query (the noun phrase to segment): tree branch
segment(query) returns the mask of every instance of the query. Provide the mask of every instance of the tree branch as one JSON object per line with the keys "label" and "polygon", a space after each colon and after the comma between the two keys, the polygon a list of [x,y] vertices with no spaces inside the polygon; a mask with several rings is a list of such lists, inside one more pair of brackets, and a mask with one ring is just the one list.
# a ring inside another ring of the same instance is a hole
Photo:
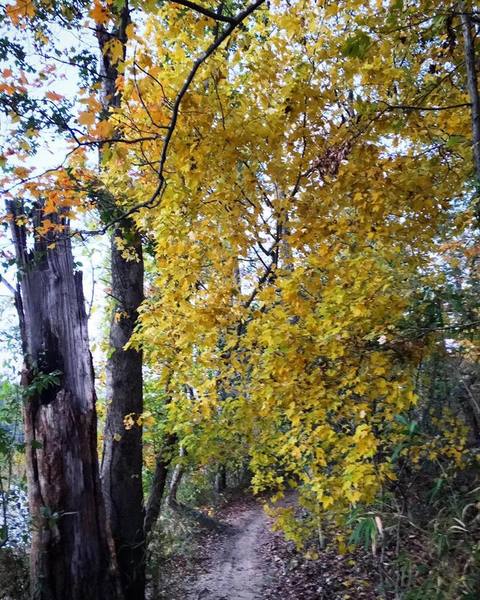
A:
{"label": "tree branch", "polygon": [[199,68],[219,47],[243,21],[261,5],[266,0],[257,0],[239,14],[224,30],[194,63],[191,70],[177,96],[172,109],[172,115],[165,139],[161,155],[159,168],[158,171],[160,180],[163,181],[163,170],[167,158],[169,145],[178,120],[180,105],[188,90]]}
{"label": "tree branch", "polygon": [[142,203],[136,205],[119,217],[105,224],[101,229],[93,231],[86,231],[78,232],[81,234],[90,235],[103,234],[112,226],[135,213],[139,212],[143,208],[151,208],[158,205],[161,200],[167,184],[164,175],[164,168],[167,160],[169,147],[171,140],[177,124],[181,104],[200,67],[221,45],[243,21],[265,2],[265,0],[256,0],[229,22],[229,24],[201,55],[197,58],[177,95],[172,107],[172,114],[163,143],[159,164],[157,171],[158,177],[158,184],[155,190],[149,199]]}
{"label": "tree branch", "polygon": [[389,110],[399,110],[412,111],[416,110],[421,111],[437,111],[450,110],[460,108],[473,106],[471,102],[461,103],[452,105],[444,106],[428,106],[406,105],[391,105],[383,101],[382,100],[382,104],[385,104]]}
{"label": "tree branch", "polygon": [[172,3],[187,7],[206,16],[215,20],[232,24],[236,24],[236,19],[233,17],[226,16],[215,12],[205,7],[199,5],[189,0],[171,0]]}
{"label": "tree branch", "polygon": [[15,288],[6,280],[4,276],[0,273],[0,280],[6,287],[10,293],[14,296],[15,296],[16,292]]}

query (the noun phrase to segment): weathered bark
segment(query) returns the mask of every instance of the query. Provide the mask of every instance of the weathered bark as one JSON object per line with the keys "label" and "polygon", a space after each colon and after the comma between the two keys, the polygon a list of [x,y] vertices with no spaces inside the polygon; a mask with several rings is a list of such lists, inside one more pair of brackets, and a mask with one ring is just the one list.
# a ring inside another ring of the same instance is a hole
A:
{"label": "weathered bark", "polygon": [[[22,212],[18,204],[10,203],[8,208],[12,218],[12,233],[16,252],[20,285],[16,300],[20,321],[25,363],[22,380],[25,390],[24,414],[27,474],[30,509],[33,525],[30,555],[32,597],[36,600],[105,600],[117,597],[111,569],[98,467],[95,399],[93,368],[88,342],[87,321],[84,304],[81,272],[75,272],[71,246],[67,228],[61,238],[51,235],[36,237],[33,250],[28,252],[25,231],[14,219]],[[37,223],[41,221],[41,208],[35,210]]]}
{"label": "weathered bark", "polygon": [[[115,304],[110,327],[110,354],[107,364],[107,416],[102,467],[102,482],[109,524],[114,542],[124,596],[130,600],[143,600],[145,589],[145,545],[142,473],[142,428],[136,425],[129,430],[124,427],[124,416],[131,414],[138,417],[143,411],[143,398],[142,353],[132,349],[124,349],[132,335],[138,315],[137,310],[143,299],[143,285],[144,271],[141,239],[132,221],[124,218],[111,232],[111,293]],[[97,25],[97,36],[102,62],[104,118],[108,118],[108,110],[120,106],[121,94],[116,88],[119,64],[112,61],[106,46],[114,37],[121,42],[125,59],[127,37],[126,28],[130,21],[129,2],[124,2],[116,17],[116,22],[112,31],[107,31],[104,25]],[[129,249],[133,249],[137,260],[129,260],[123,257],[116,242],[120,238]],[[117,218],[122,209],[117,209],[112,195],[112,206],[106,208],[106,219]]]}
{"label": "weathered bark", "polygon": [[124,416],[132,414],[135,418],[143,412],[142,371],[142,354],[134,349],[123,349],[130,339],[137,319],[137,310],[143,298],[143,267],[141,241],[131,228],[127,229],[129,247],[136,251],[138,262],[124,259],[115,242],[115,238],[124,237],[124,231],[118,227],[112,236],[111,248],[112,294],[115,303],[110,330],[110,355],[107,365],[107,414],[102,465],[102,482],[108,518],[114,542],[123,591],[126,598],[133,600],[143,600],[145,584],[145,542],[142,474],[142,428],[136,424],[127,431],[124,425]]}

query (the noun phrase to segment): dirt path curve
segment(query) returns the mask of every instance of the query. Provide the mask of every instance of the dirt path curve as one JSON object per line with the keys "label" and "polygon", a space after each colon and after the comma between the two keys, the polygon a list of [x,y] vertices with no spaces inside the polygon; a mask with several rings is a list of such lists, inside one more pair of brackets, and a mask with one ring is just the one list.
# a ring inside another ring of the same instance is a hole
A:
{"label": "dirt path curve", "polygon": [[[149,596],[149,600],[346,600],[375,600],[380,597],[376,590],[378,583],[376,573],[378,568],[377,559],[361,548],[351,554],[339,554],[335,544],[331,544],[322,550],[318,558],[308,558],[296,550],[294,544],[285,540],[281,532],[271,531],[272,521],[263,510],[262,502],[248,495],[233,495],[214,512],[214,519],[218,527],[198,529],[193,540],[191,530],[188,536],[189,554],[175,553],[169,561],[160,564],[157,590]],[[295,507],[296,498],[293,493],[283,499],[282,505]]]}
{"label": "dirt path curve", "polygon": [[209,570],[205,573],[198,576],[191,600],[257,600],[262,598],[262,588],[266,582],[268,567],[258,550],[269,531],[269,519],[259,504],[252,504],[249,508],[237,516],[232,522],[234,533],[224,539],[212,558]]}

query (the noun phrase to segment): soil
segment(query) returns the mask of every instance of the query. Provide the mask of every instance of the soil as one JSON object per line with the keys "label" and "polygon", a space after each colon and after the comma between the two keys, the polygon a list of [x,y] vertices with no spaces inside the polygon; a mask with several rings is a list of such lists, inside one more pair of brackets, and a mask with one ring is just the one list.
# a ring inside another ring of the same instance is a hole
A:
{"label": "soil", "polygon": [[318,559],[310,560],[296,550],[293,544],[286,541],[281,533],[271,531],[272,521],[265,513],[260,503],[252,498],[239,497],[225,505],[214,517],[226,525],[221,532],[204,529],[195,536],[194,549],[187,555],[172,556],[162,566],[163,580],[152,600],[373,600],[379,597],[375,590],[375,559],[361,550],[345,556],[340,555],[333,546],[321,552]]}
{"label": "soil", "polygon": [[218,548],[212,557],[210,567],[208,571],[198,576],[193,591],[186,597],[192,600],[202,599],[217,600],[254,600],[261,597],[260,593],[264,586],[269,569],[268,563],[259,551],[259,543],[268,533],[268,521],[264,512],[259,504],[253,504],[250,508],[234,515],[230,523],[233,527],[233,533],[223,539]]}

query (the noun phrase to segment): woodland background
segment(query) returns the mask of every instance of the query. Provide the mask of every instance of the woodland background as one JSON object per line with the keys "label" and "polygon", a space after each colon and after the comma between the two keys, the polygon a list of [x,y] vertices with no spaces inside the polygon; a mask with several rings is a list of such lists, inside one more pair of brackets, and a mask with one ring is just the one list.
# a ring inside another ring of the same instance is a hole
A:
{"label": "woodland background", "polygon": [[[479,337],[480,99],[478,83],[480,10],[476,2],[416,0],[279,0],[244,2],[33,0],[1,1],[0,88],[3,227],[0,240],[3,271],[0,413],[0,569],[6,597],[141,600],[155,589],[155,573],[168,568],[171,526],[185,518],[209,525],[207,510],[227,488],[241,487],[261,496],[279,528],[313,564],[332,551],[365,562],[375,598],[479,598],[480,581],[479,480],[480,404]],[[23,571],[28,547],[30,592]],[[9,326],[16,311],[19,327]]]}

